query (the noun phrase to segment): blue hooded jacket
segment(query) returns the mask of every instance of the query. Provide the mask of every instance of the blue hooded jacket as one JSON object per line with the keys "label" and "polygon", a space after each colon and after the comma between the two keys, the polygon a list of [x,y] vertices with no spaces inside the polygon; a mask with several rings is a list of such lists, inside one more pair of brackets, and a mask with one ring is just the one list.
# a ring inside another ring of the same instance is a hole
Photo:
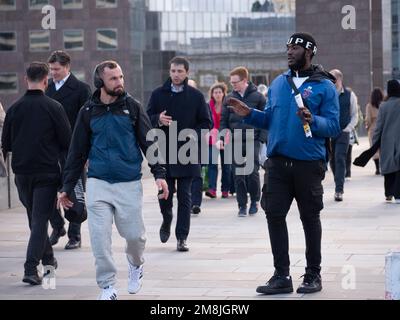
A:
{"label": "blue hooded jacket", "polygon": [[319,66],[314,65],[312,68],[311,76],[298,88],[313,117],[312,125],[310,125],[313,137],[308,139],[305,135],[301,120],[297,115],[298,107],[295,100],[293,91],[288,81],[288,77],[293,74],[290,70],[276,78],[272,83],[269,89],[267,106],[263,112],[258,110],[252,109],[251,113],[244,119],[245,122],[259,128],[267,129],[269,133],[267,151],[267,157],[282,156],[298,160],[312,161],[313,160],[326,160],[326,155],[325,138],[335,137],[340,133],[339,118],[339,105],[338,96],[334,84],[335,78]]}

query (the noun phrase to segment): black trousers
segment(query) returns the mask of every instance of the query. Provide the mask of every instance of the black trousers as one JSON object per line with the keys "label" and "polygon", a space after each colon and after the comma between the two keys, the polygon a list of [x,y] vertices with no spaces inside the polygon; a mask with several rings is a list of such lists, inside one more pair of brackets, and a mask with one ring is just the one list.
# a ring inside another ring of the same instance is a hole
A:
{"label": "black trousers", "polygon": [[[246,175],[241,175],[236,173],[236,168],[242,168],[246,165],[242,164],[237,164],[233,158],[233,163],[232,170],[234,177],[234,181],[237,200],[239,207],[243,207],[247,205],[248,199],[248,193],[250,196],[250,202],[259,202],[261,195],[261,188],[259,172],[259,153],[261,145],[259,141],[254,141],[254,153],[252,156],[254,164],[254,169],[250,174]],[[246,157],[246,145],[244,142],[242,145],[242,155]],[[234,148],[236,146],[234,143]]]}
{"label": "black trousers", "polygon": [[321,243],[322,231],[320,219],[320,212],[323,208],[323,190],[322,181],[325,177],[326,165],[324,161],[300,161],[282,157],[274,157],[267,160],[267,175],[265,178],[266,184],[264,184],[261,205],[265,211],[268,224],[269,235],[274,259],[274,266],[278,274],[283,275],[289,275],[290,267],[289,252],[289,243],[288,232],[286,222],[286,217],[292,203],[293,199],[296,199],[305,235],[307,267],[305,271],[319,274],[321,269]]}
{"label": "black trousers", "polygon": [[345,176],[346,178],[350,178],[351,176],[352,157],[352,153],[353,145],[349,144],[348,150],[346,158],[346,172]]}
{"label": "black trousers", "polygon": [[57,189],[60,184],[60,174],[37,174],[33,175],[16,175],[15,180],[20,200],[27,210],[29,225],[31,231],[27,249],[26,260],[24,267],[26,276],[36,274],[38,266],[41,260],[43,265],[54,265],[54,259],[53,250],[50,244],[47,230],[48,226],[48,221],[56,206]]}
{"label": "black trousers", "polygon": [[181,178],[166,178],[168,186],[170,191],[169,196],[167,200],[159,200],[159,203],[164,222],[167,223],[171,223],[173,218],[173,192],[171,191],[175,189],[175,180],[177,185],[177,196],[178,202],[177,219],[175,231],[176,238],[179,240],[186,240],[188,236],[190,228],[191,208],[192,201],[191,198],[191,188],[193,177],[183,177]]}
{"label": "black trousers", "polygon": [[[56,207],[50,218],[50,223],[53,229],[58,230],[59,230],[64,227],[65,223],[65,221],[60,211]],[[71,222],[70,221],[68,228],[68,233],[67,231],[68,238],[73,240],[80,241],[81,239],[81,223]],[[81,176],[82,182],[84,189],[85,190],[87,174],[86,175],[86,170],[85,168]]]}
{"label": "black trousers", "polygon": [[386,197],[393,196],[396,198],[394,199],[400,199],[400,171],[398,171],[393,173],[387,174],[384,175],[384,179],[385,195]]}

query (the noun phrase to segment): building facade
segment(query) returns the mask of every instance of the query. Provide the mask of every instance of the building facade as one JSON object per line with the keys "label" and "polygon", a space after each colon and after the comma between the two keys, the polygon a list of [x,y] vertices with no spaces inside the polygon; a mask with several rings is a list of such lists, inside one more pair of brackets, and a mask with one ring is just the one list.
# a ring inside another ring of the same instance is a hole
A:
{"label": "building facade", "polygon": [[[346,82],[359,96],[361,105],[365,106],[372,86],[382,86],[387,79],[400,76],[399,22],[400,5],[398,0],[334,0],[307,1],[303,0],[93,0],[0,0],[0,100],[7,107],[25,91],[23,76],[25,68],[30,61],[38,60],[45,61],[52,50],[61,49],[68,51],[72,57],[72,71],[80,78],[91,84],[93,69],[98,62],[105,59],[116,59],[125,72],[127,90],[145,104],[152,90],[161,84],[168,76],[168,61],[175,55],[186,55],[191,63],[190,77],[194,79],[205,94],[216,80],[228,80],[229,71],[240,64],[249,68],[253,82],[269,84],[275,76],[287,68],[285,41],[296,29],[314,33],[320,49],[315,62],[321,62],[327,69],[338,67],[344,71]],[[356,30],[344,30],[341,25],[344,15],[341,11],[345,5],[352,5],[356,11]],[[48,30],[41,27],[44,16],[41,9],[48,3],[56,8],[56,28]]]}
{"label": "building facade", "polygon": [[[360,106],[364,112],[373,87],[383,87],[383,43],[382,0],[374,0],[369,1],[361,0],[322,0],[316,1],[296,0],[296,29],[310,32],[315,36],[318,46],[318,53],[314,63],[320,63],[328,70],[335,68],[342,70],[344,77],[344,84],[352,88],[358,97]],[[352,6],[355,12],[350,17],[346,6]],[[354,17],[355,28],[347,29],[348,25]]]}
{"label": "building facade", "polygon": [[[66,51],[71,55],[72,63],[71,68],[77,77],[92,85],[92,76],[95,65],[103,59],[115,59],[121,64],[127,78],[127,88],[134,91],[134,75],[129,72],[130,66],[136,59],[130,42],[131,7],[129,0],[95,0],[91,1],[75,0],[0,0],[0,99],[6,108],[22,94],[26,88],[24,81],[25,68],[32,61],[46,61],[52,51],[61,49]],[[47,12],[41,13],[44,5],[52,5],[55,9],[55,29],[43,29],[42,20],[46,18]]]}
{"label": "building facade", "polygon": [[135,38],[136,48],[140,46],[143,51],[143,66],[144,74],[143,83],[144,101],[147,101],[154,87],[161,84],[168,75],[168,60],[175,55],[182,55],[188,57],[191,63],[190,77],[196,81],[200,89],[206,94],[210,86],[216,81],[227,81],[230,70],[237,66],[243,65],[249,69],[252,80],[256,83],[262,83],[269,84],[274,77],[287,67],[285,55],[285,41],[295,29],[295,2],[291,0],[264,1],[244,0],[174,0],[134,0],[136,21],[141,23],[133,31]]}
{"label": "building facade", "polygon": [[[161,84],[168,76],[168,61],[175,55],[183,55],[188,57],[191,63],[191,77],[198,82],[201,90],[206,93],[210,85],[219,80],[227,80],[229,71],[236,66],[243,65],[249,68],[253,82],[269,84],[276,75],[286,68],[285,41],[295,28],[295,0],[289,0],[136,0],[0,0],[0,100],[7,107],[25,91],[23,76],[26,66],[33,60],[45,61],[53,50],[61,49],[67,51],[72,56],[72,71],[81,79],[92,85],[92,75],[95,65],[102,60],[115,59],[120,63],[125,73],[126,88],[145,104],[152,90]],[[56,29],[43,29],[42,20],[47,16],[41,9],[46,5],[54,5],[56,16]]]}

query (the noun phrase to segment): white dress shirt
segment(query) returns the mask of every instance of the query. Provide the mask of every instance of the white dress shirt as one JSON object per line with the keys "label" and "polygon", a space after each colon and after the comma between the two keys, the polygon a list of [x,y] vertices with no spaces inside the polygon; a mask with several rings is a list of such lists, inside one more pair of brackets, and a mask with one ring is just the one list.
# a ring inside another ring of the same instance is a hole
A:
{"label": "white dress shirt", "polygon": [[61,87],[62,87],[69,77],[70,76],[70,72],[65,78],[57,82],[56,80],[55,83],[55,88],[57,92]]}

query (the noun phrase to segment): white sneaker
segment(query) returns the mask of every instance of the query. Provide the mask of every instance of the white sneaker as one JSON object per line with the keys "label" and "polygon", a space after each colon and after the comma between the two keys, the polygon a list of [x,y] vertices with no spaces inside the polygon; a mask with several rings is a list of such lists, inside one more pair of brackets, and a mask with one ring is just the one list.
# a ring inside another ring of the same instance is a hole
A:
{"label": "white sneaker", "polygon": [[130,294],[134,294],[138,293],[142,286],[143,272],[143,266],[135,266],[128,262],[129,271],[128,278],[128,291]]}
{"label": "white sneaker", "polygon": [[104,288],[98,298],[98,300],[117,300],[117,290],[111,286],[107,286],[109,287]]}

